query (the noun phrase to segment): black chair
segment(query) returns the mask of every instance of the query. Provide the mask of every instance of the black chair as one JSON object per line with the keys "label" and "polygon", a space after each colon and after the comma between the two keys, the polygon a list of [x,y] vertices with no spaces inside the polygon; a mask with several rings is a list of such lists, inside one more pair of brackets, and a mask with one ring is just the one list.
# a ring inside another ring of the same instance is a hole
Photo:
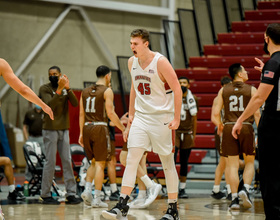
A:
{"label": "black chair", "polygon": [[[35,194],[40,194],[40,191],[42,182],[42,178],[43,170],[45,159],[44,155],[37,155],[34,148],[30,145],[26,143],[23,147],[25,160],[28,167],[29,172],[33,175],[29,182],[29,195],[32,196],[37,195]],[[59,194],[57,185],[53,179],[53,183],[52,186],[54,190],[54,191],[58,196],[61,194]],[[60,172],[61,168],[58,166],[56,166],[55,169],[56,172]]]}
{"label": "black chair", "polygon": [[90,163],[91,162],[87,159],[86,154],[83,147],[78,144],[71,144],[70,146],[71,158],[73,169],[75,173],[75,178],[77,186],[77,193],[79,196],[83,192],[84,188],[83,186],[80,186],[81,177],[80,174],[80,170],[84,165],[83,160],[85,157],[89,165]]}
{"label": "black chair", "polygon": [[[159,180],[157,176],[160,171],[163,171],[163,167],[161,165],[159,166],[153,165],[149,162],[147,158],[146,159],[147,169],[147,173],[152,175],[151,179],[153,180],[157,180],[155,181],[160,184]],[[162,192],[165,193],[163,186],[162,188]]]}

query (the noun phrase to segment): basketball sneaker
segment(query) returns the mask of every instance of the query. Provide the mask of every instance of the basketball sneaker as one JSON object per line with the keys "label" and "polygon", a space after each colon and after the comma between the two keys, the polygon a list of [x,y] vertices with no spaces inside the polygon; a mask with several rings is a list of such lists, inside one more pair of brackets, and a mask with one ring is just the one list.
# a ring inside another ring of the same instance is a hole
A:
{"label": "basketball sneaker", "polygon": [[135,198],[132,202],[128,203],[128,206],[132,209],[140,209],[148,207],[144,205],[146,200],[146,198],[137,198],[139,197]]}
{"label": "basketball sneaker", "polygon": [[222,199],[226,199],[226,194],[220,191],[217,193],[216,194],[213,190],[211,196],[211,197],[218,200]]}
{"label": "basketball sneaker", "polygon": [[239,198],[237,197],[233,200],[232,201],[229,207],[231,210],[239,210],[240,208],[239,202]]}
{"label": "basketball sneaker", "polygon": [[9,192],[8,197],[6,197],[10,200],[22,200],[26,198],[21,192],[17,191],[17,190],[16,188],[13,192]]}
{"label": "basketball sneaker", "polygon": [[162,188],[162,185],[160,184],[158,184],[154,182],[152,188],[151,186],[148,190],[147,188],[147,198],[146,198],[144,206],[148,207],[157,197]]}
{"label": "basketball sneaker", "polygon": [[83,200],[85,205],[90,206],[91,206],[92,201],[93,199],[92,192],[90,190],[86,189],[85,189],[81,195],[81,196]]}
{"label": "basketball sneaker", "polygon": [[169,203],[168,205],[168,208],[165,214],[160,220],[180,220],[177,208],[177,202],[173,203]]}
{"label": "basketball sneaker", "polygon": [[101,200],[101,196],[97,196],[95,195],[91,203],[91,206],[95,208],[100,208],[100,207],[104,208],[108,208],[108,204],[104,202]]}
{"label": "basketball sneaker", "polygon": [[229,193],[226,198],[227,200],[232,201],[232,193]]}
{"label": "basketball sneaker", "polygon": [[243,186],[241,191],[239,193],[239,197],[242,199],[244,208],[248,209],[252,207],[252,203],[250,199],[249,194],[246,188]]}
{"label": "basketball sneaker", "polygon": [[179,189],[178,196],[178,198],[185,198],[185,199],[189,198],[188,194],[185,192],[185,189]]}
{"label": "basketball sneaker", "polygon": [[120,196],[120,191],[119,190],[115,191],[114,193],[111,193],[110,197],[109,195],[109,200],[112,201],[118,201]]}
{"label": "basketball sneaker", "polygon": [[119,202],[110,210],[106,210],[102,211],[102,216],[106,219],[123,220],[127,220],[127,215],[129,208],[128,204],[127,206],[127,201],[129,200],[129,196],[125,196],[127,197],[125,199],[121,197],[120,198]]}

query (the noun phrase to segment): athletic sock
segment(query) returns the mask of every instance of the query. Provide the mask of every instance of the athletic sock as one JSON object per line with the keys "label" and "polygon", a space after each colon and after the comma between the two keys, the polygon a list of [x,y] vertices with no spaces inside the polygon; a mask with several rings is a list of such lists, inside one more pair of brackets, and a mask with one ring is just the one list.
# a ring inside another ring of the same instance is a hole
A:
{"label": "athletic sock", "polygon": [[147,175],[145,175],[140,178],[142,180],[146,187],[148,189],[152,187],[154,183]]}

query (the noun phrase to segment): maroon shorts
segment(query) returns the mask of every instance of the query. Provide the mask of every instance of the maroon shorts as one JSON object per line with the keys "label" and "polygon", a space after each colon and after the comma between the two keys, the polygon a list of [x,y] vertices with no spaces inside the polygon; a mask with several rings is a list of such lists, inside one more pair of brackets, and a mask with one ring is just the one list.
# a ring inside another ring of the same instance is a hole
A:
{"label": "maroon shorts", "polygon": [[90,125],[85,125],[83,128],[83,136],[84,148],[87,156],[89,160],[92,160],[94,157],[96,161],[109,161],[111,158],[111,150],[110,137],[108,129],[108,127],[103,125],[96,125],[88,124]]}
{"label": "maroon shorts", "polygon": [[243,124],[240,134],[238,135],[238,139],[235,139],[232,135],[232,129],[234,125],[235,124],[225,124],[223,131],[221,149],[220,151],[220,155],[225,156],[235,156],[244,153],[247,155],[254,155],[256,154],[255,149],[255,139],[253,126],[250,124]]}

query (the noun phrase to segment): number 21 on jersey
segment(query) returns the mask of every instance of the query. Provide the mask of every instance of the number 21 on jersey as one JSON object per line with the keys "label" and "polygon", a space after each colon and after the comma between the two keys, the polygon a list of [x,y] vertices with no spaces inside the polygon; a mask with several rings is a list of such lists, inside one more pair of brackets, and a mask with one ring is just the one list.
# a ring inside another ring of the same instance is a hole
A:
{"label": "number 21 on jersey", "polygon": [[243,99],[243,95],[242,95],[239,97],[238,97],[235,95],[231,95],[229,98],[230,103],[229,104],[229,110],[234,112],[239,111],[244,111]]}

